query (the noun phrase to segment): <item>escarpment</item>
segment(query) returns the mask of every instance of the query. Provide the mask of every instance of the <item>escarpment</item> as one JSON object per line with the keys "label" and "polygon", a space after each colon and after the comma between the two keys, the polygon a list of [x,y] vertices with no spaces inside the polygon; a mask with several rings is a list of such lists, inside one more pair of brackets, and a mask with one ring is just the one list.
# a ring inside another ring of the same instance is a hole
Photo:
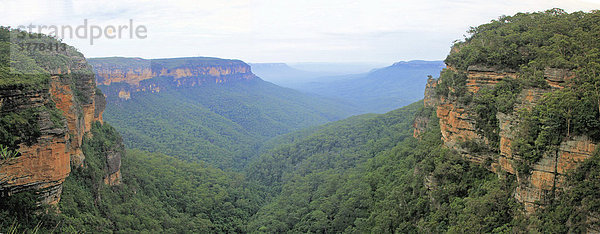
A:
{"label": "escarpment", "polygon": [[[445,61],[447,65],[437,80],[430,79],[426,87],[424,102],[426,108],[434,109],[439,121],[442,139],[446,147],[456,150],[469,160],[483,165],[491,171],[515,175],[518,182],[513,196],[523,204],[527,212],[534,212],[539,205],[547,204],[563,187],[565,176],[582,162],[593,156],[600,140],[600,106],[598,58],[582,51],[597,50],[599,45],[597,38],[598,12],[586,13],[580,12],[569,14],[559,9],[553,9],[545,12],[507,16],[469,30],[470,36],[455,44]],[[427,126],[426,116],[418,116],[415,120],[414,136],[418,138]],[[546,22],[572,22],[568,29],[560,29]]]}
{"label": "escarpment", "polygon": [[[10,64],[2,64],[1,74],[3,81],[0,87],[0,116],[2,120],[0,144],[18,154],[14,157],[3,159],[0,165],[0,191],[2,196],[8,196],[23,191],[33,190],[39,192],[43,203],[55,204],[59,201],[63,183],[71,171],[71,167],[85,167],[85,156],[82,150],[82,146],[85,137],[93,137],[89,132],[94,121],[102,122],[102,113],[106,102],[103,95],[97,92],[94,75],[82,54],[70,46],[64,51],[23,51],[11,50],[11,54],[2,54],[2,56],[16,61]],[[106,178],[120,178],[119,168],[121,155],[107,155],[107,160],[112,162],[113,168],[107,172]],[[31,70],[25,70],[15,66],[26,62]],[[16,46],[17,41],[2,41],[7,46]],[[46,40],[50,43],[56,41],[51,38],[43,37],[37,40]],[[117,184],[119,179],[110,179],[106,183]],[[1,33],[11,33],[7,29],[3,28]]]}
{"label": "escarpment", "polygon": [[251,71],[250,66],[243,62],[238,60],[232,60],[200,57],[167,59],[152,59],[148,60],[139,58],[123,58],[116,57],[112,58],[103,58],[89,59],[97,78],[96,82],[103,90],[107,97],[125,100],[131,98],[132,93],[141,92],[160,92],[161,90],[199,86],[205,84],[217,84],[248,80],[252,80],[257,78]]}
{"label": "escarpment", "polygon": [[[568,171],[576,168],[579,163],[591,157],[599,144],[585,136],[575,136],[565,137],[554,151],[548,151],[544,153],[543,157],[533,164],[531,170],[526,173],[519,173],[515,167],[521,159],[515,148],[514,142],[518,140],[520,123],[519,111],[533,108],[546,94],[563,88],[568,80],[573,77],[573,72],[563,69],[555,69],[547,68],[544,72],[544,80],[549,84],[545,88],[535,87],[523,88],[517,95],[517,100],[513,108],[506,113],[496,112],[499,142],[497,149],[487,150],[481,150],[481,145],[490,145],[490,139],[486,138],[476,127],[478,121],[475,103],[471,102],[466,103],[454,97],[436,95],[436,87],[446,81],[442,78],[429,80],[426,88],[424,102],[425,107],[433,108],[438,118],[444,144],[449,148],[457,150],[468,160],[485,165],[491,170],[497,172],[503,171],[517,176],[518,184],[514,194],[515,198],[524,204],[527,212],[533,212],[538,204],[543,204],[556,189],[560,188],[565,176]],[[520,79],[515,71],[500,71],[480,66],[472,66],[466,71],[458,71],[466,73],[466,80],[465,84],[467,95],[476,95],[480,90],[492,88],[505,79]],[[422,115],[416,117],[414,125],[414,135],[417,139],[428,123],[428,118]],[[445,69],[457,71],[453,67],[449,67]],[[480,147],[473,147],[474,143]]]}

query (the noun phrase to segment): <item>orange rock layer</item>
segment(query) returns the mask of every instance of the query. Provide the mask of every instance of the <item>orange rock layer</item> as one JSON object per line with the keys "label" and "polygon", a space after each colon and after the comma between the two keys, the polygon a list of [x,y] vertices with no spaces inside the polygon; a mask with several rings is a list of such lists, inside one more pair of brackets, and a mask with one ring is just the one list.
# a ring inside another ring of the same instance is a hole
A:
{"label": "orange rock layer", "polygon": [[[44,203],[55,204],[59,201],[63,182],[70,172],[72,166],[81,166],[85,158],[81,148],[84,135],[89,132],[93,121],[101,121],[104,106],[96,108],[95,86],[93,73],[82,77],[76,82],[82,90],[87,90],[86,97],[89,103],[80,103],[75,96],[70,76],[52,75],[49,87],[32,94],[19,90],[10,90],[5,93],[0,93],[0,102],[20,103],[14,109],[23,109],[39,107],[47,105],[52,101],[61,112],[64,117],[62,126],[58,126],[51,120],[50,113],[44,112],[39,112],[38,123],[40,127],[41,136],[36,139],[34,144],[28,145],[23,143],[19,145],[20,156],[4,162],[0,167],[0,172],[3,182],[0,186],[0,190],[9,195],[15,193],[26,190],[36,190],[40,192]],[[112,174],[106,176],[112,185],[120,182],[120,173],[118,169]]]}
{"label": "orange rock layer", "polygon": [[[96,65],[94,68],[98,77],[98,84],[109,85],[112,83],[123,82],[135,86],[139,86],[141,81],[153,78],[154,77],[165,76],[172,77],[176,79],[188,77],[213,76],[214,77],[223,77],[234,74],[238,74],[251,73],[249,66],[238,65],[228,66],[197,66],[189,68],[166,69],[154,70],[149,67],[151,66],[143,67],[139,67],[124,69],[116,69],[108,67],[104,67]],[[226,81],[225,79],[217,79],[216,82],[218,83]]]}
{"label": "orange rock layer", "polygon": [[[519,185],[515,192],[515,197],[524,204],[528,212],[535,210],[537,202],[544,203],[549,193],[555,188],[560,188],[566,172],[575,168],[578,164],[591,156],[598,144],[583,137],[576,137],[561,143],[558,151],[553,153],[549,152],[538,162],[534,165],[530,175],[518,175],[513,165],[518,156],[514,154],[512,145],[515,139],[516,131],[519,121],[516,110],[533,107],[541,98],[543,94],[563,87],[566,81],[573,77],[573,73],[562,69],[553,69],[549,68],[544,71],[546,80],[551,89],[527,88],[520,93],[520,101],[515,107],[515,113],[497,113],[500,130],[500,151],[498,155],[491,156],[492,161],[491,170],[496,171],[501,170],[518,176]],[[470,152],[459,145],[464,141],[475,141],[485,144],[488,140],[476,133],[474,114],[471,106],[464,106],[456,101],[432,95],[435,83],[440,81],[428,81],[424,101],[424,106],[435,106],[443,141],[446,146],[460,152],[466,159],[478,163],[484,162],[491,155]],[[479,66],[473,66],[467,69],[467,87],[469,92],[474,93],[478,92],[481,88],[493,86],[503,79],[510,78],[519,78],[514,71],[500,71]],[[425,124],[417,117],[414,124],[415,130],[414,134],[417,138]]]}

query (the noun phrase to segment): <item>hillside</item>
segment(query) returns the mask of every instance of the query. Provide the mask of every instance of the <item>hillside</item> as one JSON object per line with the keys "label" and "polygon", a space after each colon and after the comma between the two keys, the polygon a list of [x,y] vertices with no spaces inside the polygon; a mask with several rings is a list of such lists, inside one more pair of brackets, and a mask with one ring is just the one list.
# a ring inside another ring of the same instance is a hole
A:
{"label": "hillside", "polygon": [[[425,93],[424,106],[412,120],[417,104],[379,116],[358,117],[330,124],[308,136],[297,138],[291,137],[290,141],[261,156],[250,168],[249,174],[265,185],[271,186],[274,199],[260,209],[249,223],[249,230],[264,232],[331,232],[422,233],[557,232],[598,232],[600,226],[597,217],[599,182],[598,125],[600,121],[598,87],[598,55],[584,51],[598,51],[599,12],[568,14],[558,8],[547,11],[504,17],[472,29],[465,41],[456,43],[446,61],[448,67],[441,72],[439,79],[429,79]],[[414,130],[405,122],[413,122]],[[412,129],[413,138],[407,136]]]}
{"label": "hillside", "polygon": [[[65,44],[65,51],[43,50],[18,50],[19,43],[39,42],[50,43],[61,43],[53,38],[0,27],[0,233],[63,233],[164,232],[173,233],[242,232],[248,219],[262,205],[262,192],[249,182],[245,182],[243,174],[226,172],[204,164],[187,162],[163,154],[125,149],[121,135],[107,123],[103,123],[103,111],[106,104],[105,98],[94,82],[94,74],[83,55],[74,48]],[[13,34],[25,35],[22,39]]]}
{"label": "hillside", "polygon": [[307,95],[263,81],[252,73],[248,65],[238,60],[227,60],[211,58],[191,58],[148,60],[121,58],[89,59],[97,74],[99,86],[108,97],[107,111],[103,117],[122,133],[128,147],[163,153],[188,160],[201,160],[222,168],[239,168],[246,164],[247,160],[257,154],[261,143],[274,136],[340,119],[356,112],[352,106],[327,99]]}
{"label": "hillside", "polygon": [[[103,95],[95,88],[94,75],[82,54],[72,47],[65,45],[64,50],[33,50],[19,49],[21,43],[61,43],[55,39],[43,35],[27,34],[17,37],[18,32],[0,26],[0,146],[2,153],[0,160],[0,193],[3,197],[21,191],[38,190],[44,203],[56,204],[60,199],[63,183],[73,167],[83,166],[86,156],[82,150],[83,140],[94,122],[102,122],[102,114],[105,101]],[[120,153],[101,155],[114,163],[111,168],[107,168],[103,175],[107,180],[107,184],[118,184],[120,179],[119,171]]]}
{"label": "hillside", "polygon": [[[600,12],[583,13],[579,12],[568,14],[557,8],[548,11],[504,17],[472,29],[466,41],[455,44],[446,61],[448,65],[437,80],[429,80],[424,104],[436,110],[444,145],[461,153],[464,158],[482,165],[499,174],[515,175],[518,181],[514,189],[514,198],[522,204],[527,213],[539,213],[547,230],[576,231],[587,230],[593,232],[598,231],[597,212],[586,205],[599,204],[595,193],[579,189],[595,189],[598,184],[589,180],[595,178],[598,168],[584,166],[597,163],[600,124],[599,67],[600,58],[596,52],[599,47]],[[419,137],[420,127],[432,123],[425,118],[417,118],[415,135]],[[556,212],[565,212],[559,219]]]}
{"label": "hillside", "polygon": [[[365,114],[331,122],[357,110],[332,100],[307,95],[260,80],[243,61],[203,57],[149,60],[119,57],[90,60],[94,70],[76,49],[67,45],[65,51],[18,50],[20,40],[40,40],[46,43],[61,43],[53,38],[0,27],[0,233],[307,233],[600,233],[600,55],[600,11],[567,13],[559,8],[545,11],[504,16],[470,29],[465,39],[455,42],[438,78],[421,76],[423,99],[383,114]],[[362,79],[362,89],[385,91],[379,82],[393,87],[399,71],[430,67],[431,63],[413,61],[374,71],[341,87],[351,92]],[[29,35],[24,39],[10,34]]]}
{"label": "hillside", "polygon": [[446,232],[451,230],[461,232],[489,232],[511,227],[512,216],[518,214],[516,201],[510,199],[509,187],[511,179],[500,179],[480,166],[462,159],[459,154],[443,147],[438,126],[430,126],[419,141],[412,137],[412,124],[415,114],[423,115],[432,114],[431,110],[422,108],[422,103],[417,103],[382,115],[358,116],[326,125],[309,136],[293,140],[270,151],[251,164],[247,175],[270,187],[274,198],[254,215],[249,224],[249,231],[286,233],[305,232],[374,232],[379,233]]}
{"label": "hillside", "polygon": [[327,97],[339,99],[355,105],[364,113],[384,113],[409,104],[421,99],[423,94],[425,84],[428,75],[436,75],[444,66],[443,62],[439,61],[411,61],[407,62],[399,62],[387,67],[376,69],[370,72],[363,74],[348,75],[331,78],[322,78],[322,80],[295,86],[302,91],[318,94]]}

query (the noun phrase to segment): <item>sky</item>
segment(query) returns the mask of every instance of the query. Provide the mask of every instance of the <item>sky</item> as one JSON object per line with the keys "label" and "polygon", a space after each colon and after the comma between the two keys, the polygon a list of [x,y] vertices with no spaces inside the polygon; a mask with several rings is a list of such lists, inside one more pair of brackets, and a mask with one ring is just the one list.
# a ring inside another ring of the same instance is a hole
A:
{"label": "sky", "polygon": [[[108,57],[113,56],[159,58],[202,56],[237,59],[249,62],[279,62],[390,63],[411,60],[444,60],[454,40],[462,39],[470,27],[486,23],[503,15],[512,15],[518,12],[541,11],[557,7],[570,12],[600,9],[600,0],[457,0],[453,1],[433,0],[272,0],[217,0],[213,1],[155,0],[118,1],[96,0],[0,0],[0,25],[14,27],[31,25],[42,26],[82,26],[87,19],[89,29],[93,24],[103,31],[111,26],[133,25],[135,29],[141,26],[146,28],[145,38],[131,37],[125,32],[121,39],[102,36],[90,43],[90,36],[83,38],[63,38],[65,42],[78,48],[87,57]],[[49,34],[49,29],[41,31]]]}

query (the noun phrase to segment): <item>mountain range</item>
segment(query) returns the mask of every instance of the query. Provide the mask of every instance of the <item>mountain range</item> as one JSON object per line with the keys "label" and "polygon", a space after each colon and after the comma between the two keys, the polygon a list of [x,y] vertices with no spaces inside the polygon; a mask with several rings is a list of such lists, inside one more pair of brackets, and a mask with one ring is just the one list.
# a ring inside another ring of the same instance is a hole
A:
{"label": "mountain range", "polygon": [[275,82],[301,91],[339,100],[349,103],[360,109],[362,113],[384,113],[409,104],[421,99],[428,75],[437,75],[445,65],[442,61],[416,61],[399,62],[387,67],[373,69],[369,72],[365,73],[338,75],[327,75],[323,73],[305,72],[283,64],[256,64],[251,67],[257,70],[257,74],[267,76]]}

